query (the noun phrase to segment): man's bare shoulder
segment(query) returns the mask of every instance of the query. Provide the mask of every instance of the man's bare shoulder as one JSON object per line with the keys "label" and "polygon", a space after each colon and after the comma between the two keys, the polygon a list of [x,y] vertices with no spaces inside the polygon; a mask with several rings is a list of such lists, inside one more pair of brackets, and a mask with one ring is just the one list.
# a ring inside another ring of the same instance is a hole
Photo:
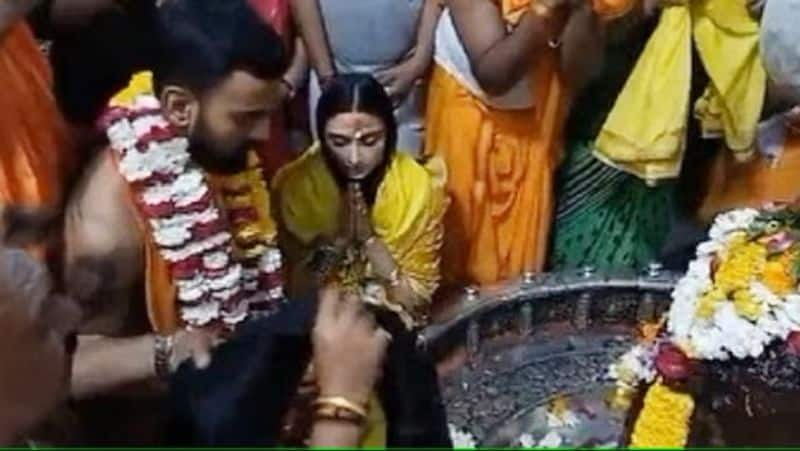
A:
{"label": "man's bare shoulder", "polygon": [[67,207],[68,220],[74,221],[95,220],[109,221],[109,225],[125,225],[136,227],[136,223],[130,201],[128,185],[119,173],[109,151],[103,149],[87,166],[72,195]]}
{"label": "man's bare shoulder", "polygon": [[88,165],[67,206],[65,232],[68,260],[84,258],[124,260],[136,259],[140,258],[142,242],[137,221],[132,207],[127,184],[118,172],[109,151],[105,150],[99,152],[93,161]]}

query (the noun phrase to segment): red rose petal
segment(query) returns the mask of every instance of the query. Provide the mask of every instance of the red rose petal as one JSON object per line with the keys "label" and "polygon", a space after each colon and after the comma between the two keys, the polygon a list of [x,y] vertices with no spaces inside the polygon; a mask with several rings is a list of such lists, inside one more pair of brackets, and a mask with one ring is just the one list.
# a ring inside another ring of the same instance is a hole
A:
{"label": "red rose petal", "polygon": [[792,355],[796,356],[800,356],[800,332],[795,331],[789,334],[786,341],[786,352]]}
{"label": "red rose petal", "polygon": [[170,268],[173,275],[176,279],[190,279],[202,269],[203,265],[202,256],[191,256],[186,259],[173,263]]}
{"label": "red rose petal", "polygon": [[192,226],[191,231],[193,237],[195,241],[200,240],[204,240],[225,230],[225,225],[220,221],[217,220],[203,223],[198,223]]}
{"label": "red rose petal", "polygon": [[686,379],[692,374],[694,364],[683,351],[672,343],[665,343],[660,346],[655,362],[655,365],[660,375],[669,381],[681,381]]}
{"label": "red rose petal", "polygon": [[282,286],[284,282],[282,272],[273,272],[271,273],[260,273],[258,280],[259,286],[265,289],[270,289]]}

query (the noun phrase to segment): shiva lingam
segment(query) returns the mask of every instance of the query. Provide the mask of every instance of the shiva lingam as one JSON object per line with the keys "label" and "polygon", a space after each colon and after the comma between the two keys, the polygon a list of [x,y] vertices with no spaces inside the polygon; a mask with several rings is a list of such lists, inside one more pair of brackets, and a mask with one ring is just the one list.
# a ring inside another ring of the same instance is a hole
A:
{"label": "shiva lingam", "polygon": [[[423,331],[420,342],[439,363],[443,393],[452,429],[472,438],[480,446],[548,445],[553,446],[590,446],[620,440],[624,431],[624,414],[606,407],[606,397],[614,386],[607,376],[609,365],[631,346],[637,324],[657,319],[669,305],[671,291],[680,274],[663,271],[661,264],[653,263],[642,271],[603,271],[590,267],[560,273],[526,274],[518,280],[483,289],[468,287],[443,320]],[[555,437],[552,431],[570,428],[572,437]]]}

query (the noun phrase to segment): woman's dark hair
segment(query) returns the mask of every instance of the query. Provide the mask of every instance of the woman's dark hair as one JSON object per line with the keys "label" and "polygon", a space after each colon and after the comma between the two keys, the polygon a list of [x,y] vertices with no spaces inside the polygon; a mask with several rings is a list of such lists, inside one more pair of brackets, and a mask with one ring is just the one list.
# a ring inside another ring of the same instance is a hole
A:
{"label": "woman's dark hair", "polygon": [[386,144],[383,160],[377,169],[364,181],[363,188],[366,199],[370,204],[374,203],[378,188],[392,159],[395,151],[397,140],[397,124],[394,114],[394,109],[392,101],[380,83],[369,74],[353,73],[338,75],[329,80],[325,85],[316,110],[316,125],[322,153],[337,180],[341,183],[345,183],[345,178],[333,160],[332,152],[328,147],[324,137],[327,123],[335,116],[342,113],[359,112],[369,114],[379,118],[384,124],[386,131]]}
{"label": "woman's dark hair", "polygon": [[160,7],[158,24],[160,43],[160,55],[153,71],[157,90],[168,84],[178,84],[199,92],[212,88],[233,71],[239,69],[244,70],[261,79],[279,79],[289,65],[290,52],[276,31],[260,17],[247,0],[168,0]]}

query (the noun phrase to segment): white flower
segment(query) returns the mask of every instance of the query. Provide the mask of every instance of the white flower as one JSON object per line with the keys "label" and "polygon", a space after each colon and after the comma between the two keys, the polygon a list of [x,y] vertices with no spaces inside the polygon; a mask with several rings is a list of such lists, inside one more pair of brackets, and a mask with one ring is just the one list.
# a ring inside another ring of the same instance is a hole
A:
{"label": "white flower", "polygon": [[205,302],[203,303],[188,305],[183,305],[181,309],[181,317],[187,324],[198,327],[207,325],[209,323],[213,320],[219,318],[220,314],[220,307],[218,303],[214,302]]}
{"label": "white flower", "polygon": [[768,306],[774,306],[782,304],[783,300],[779,296],[774,293],[765,285],[757,281],[753,281],[750,285],[749,291],[759,302]]}
{"label": "white flower", "polygon": [[715,241],[725,241],[730,233],[737,231],[743,231],[748,229],[753,222],[760,214],[757,209],[745,208],[730,211],[717,216],[714,223],[709,232],[709,237]]}
{"label": "white flower", "polygon": [[111,145],[115,151],[121,154],[125,151],[134,147],[137,141],[137,137],[130,123],[127,119],[123,119],[112,124],[106,131],[107,136]]}
{"label": "white flower", "polygon": [[699,256],[712,256],[723,249],[722,243],[715,241],[707,241],[702,243],[697,246],[696,255]]}
{"label": "white flower", "polygon": [[475,449],[477,446],[477,441],[475,437],[470,433],[466,431],[460,429],[451,424],[448,424],[448,428],[452,442],[453,442],[454,448],[461,449]]}
{"label": "white flower", "polygon": [[793,294],[786,297],[786,301],[780,305],[781,310],[785,313],[791,323],[792,329],[795,330],[800,328],[800,295]]}
{"label": "white flower", "polygon": [[169,123],[164,118],[161,114],[150,114],[138,117],[133,121],[132,125],[134,132],[137,136],[142,136],[150,132],[154,127],[163,128],[168,127]]}
{"label": "white flower", "polygon": [[580,422],[577,416],[571,411],[568,410],[560,414],[556,414],[552,412],[547,412],[547,421],[548,427],[553,428],[575,427]]}
{"label": "white flower", "polygon": [[142,194],[142,198],[148,205],[155,205],[171,201],[178,207],[185,207],[201,199],[208,191],[203,175],[198,171],[189,171],[178,176],[172,183],[154,184],[145,188]]}
{"label": "white flower", "polygon": [[238,286],[240,282],[242,273],[242,268],[240,264],[235,264],[229,266],[222,277],[208,279],[208,284],[211,290],[215,292],[234,288]]}
{"label": "white flower", "polygon": [[535,448],[537,445],[537,443],[531,434],[526,433],[519,437],[519,443],[521,448]]}
{"label": "white flower", "polygon": [[648,383],[655,379],[656,371],[654,364],[655,350],[654,346],[637,345],[633,347],[619,358],[609,369],[609,376],[610,378],[630,387],[636,387],[639,383],[644,382]]}
{"label": "white flower", "polygon": [[150,95],[138,95],[134,100],[134,109],[141,110],[156,110],[161,108],[161,104],[157,97]]}
{"label": "white flower", "polygon": [[559,447],[563,444],[564,440],[560,433],[555,430],[550,430],[537,445],[537,447],[544,448],[555,448]]}
{"label": "white flower", "polygon": [[195,255],[201,255],[210,250],[225,245],[229,245],[232,236],[226,232],[220,232],[202,241],[189,243],[185,246],[179,249],[174,250],[166,249],[161,250],[162,257],[169,262],[179,262]]}

